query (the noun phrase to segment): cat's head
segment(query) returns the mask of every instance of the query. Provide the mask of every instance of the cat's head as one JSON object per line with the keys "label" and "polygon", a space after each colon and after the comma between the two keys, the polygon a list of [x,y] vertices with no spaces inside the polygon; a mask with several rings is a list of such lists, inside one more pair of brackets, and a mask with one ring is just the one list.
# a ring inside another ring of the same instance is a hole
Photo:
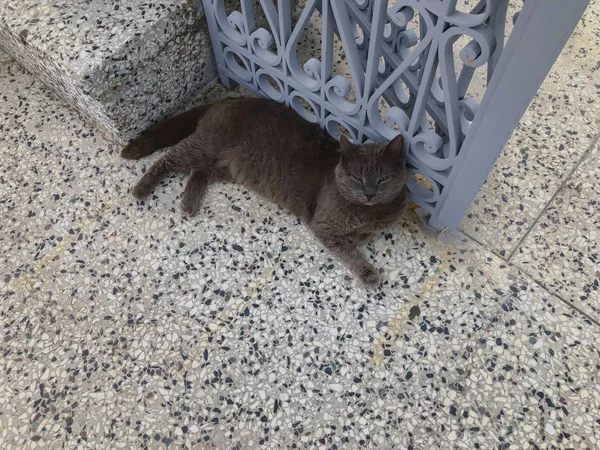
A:
{"label": "cat's head", "polygon": [[404,158],[404,139],[400,134],[387,144],[368,144],[356,145],[351,143],[343,134],[340,140],[341,159],[336,169],[336,180],[341,194],[350,201],[367,205],[383,204],[392,201],[406,185],[407,173]]}

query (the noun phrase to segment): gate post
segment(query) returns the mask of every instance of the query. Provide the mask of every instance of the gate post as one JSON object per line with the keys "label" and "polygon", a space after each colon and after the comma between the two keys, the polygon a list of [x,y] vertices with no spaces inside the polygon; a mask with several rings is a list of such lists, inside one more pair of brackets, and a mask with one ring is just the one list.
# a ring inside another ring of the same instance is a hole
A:
{"label": "gate post", "polygon": [[[342,128],[356,142],[386,142],[400,133],[405,136],[409,197],[421,207],[417,214],[434,230],[456,228],[582,15],[590,0],[526,0],[506,45],[504,39],[509,0],[481,0],[468,12],[459,0],[307,0],[297,20],[292,19],[292,0],[202,0],[221,79],[229,88],[234,82],[253,92],[284,104],[336,137]],[[303,62],[298,47],[302,36],[311,26],[320,28],[320,50]],[[480,105],[470,93],[473,76],[487,66],[487,86]],[[335,59],[334,37],[341,43],[343,56]],[[347,70],[333,70],[344,59]]]}
{"label": "gate post", "polygon": [[495,69],[473,122],[462,145],[459,156],[463,160],[458,162],[454,177],[449,178],[446,193],[440,197],[441,207],[430,216],[429,225],[435,229],[456,228],[478,192],[495,162],[567,41],[589,3],[589,0],[526,0]]}

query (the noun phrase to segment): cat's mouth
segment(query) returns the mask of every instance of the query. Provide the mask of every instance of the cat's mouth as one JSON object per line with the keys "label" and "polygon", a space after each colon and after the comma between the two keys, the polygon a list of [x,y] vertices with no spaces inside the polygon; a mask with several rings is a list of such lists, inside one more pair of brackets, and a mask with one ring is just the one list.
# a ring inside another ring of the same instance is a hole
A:
{"label": "cat's mouth", "polygon": [[361,203],[367,206],[372,206],[377,204],[378,202],[379,204],[379,200],[377,197],[373,196],[366,196],[366,195],[361,199]]}

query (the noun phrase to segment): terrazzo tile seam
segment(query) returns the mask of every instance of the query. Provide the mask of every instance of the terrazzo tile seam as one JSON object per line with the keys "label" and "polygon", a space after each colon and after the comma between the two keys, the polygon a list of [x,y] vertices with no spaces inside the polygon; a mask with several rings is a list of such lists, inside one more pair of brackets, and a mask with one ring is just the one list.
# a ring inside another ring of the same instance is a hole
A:
{"label": "terrazzo tile seam", "polygon": [[[471,342],[477,342],[493,329],[497,319],[501,318],[505,311],[506,311],[515,303],[519,302],[518,294],[510,292],[498,302],[498,307],[494,314],[491,314],[489,318],[479,329],[475,330],[474,334],[470,339]],[[465,367],[465,373],[460,377],[463,379],[467,379],[471,373],[471,369],[474,368],[479,361],[477,357],[473,355],[473,350],[469,348],[465,353],[468,354],[468,363]],[[524,280],[518,277],[514,277],[521,281],[528,284],[532,280]]]}
{"label": "terrazzo tile seam", "polygon": [[[583,310],[570,301],[566,300],[556,293],[551,290],[544,282],[538,280],[528,272],[522,268],[514,264],[508,263],[510,267],[515,268],[528,278],[536,283],[549,295],[560,301],[571,309],[575,311],[579,314],[584,318],[592,323],[600,328],[600,322],[595,318],[591,316]],[[526,281],[524,277],[516,275],[515,276],[521,280]]]}
{"label": "terrazzo tile seam", "polygon": [[509,263],[506,257],[501,255],[496,249],[477,238],[470,233],[466,231],[461,228],[458,228],[458,231],[477,244],[481,247],[493,254],[495,256],[503,260],[504,262]]}
{"label": "terrazzo tile seam", "polygon": [[[508,265],[510,267],[519,271],[529,279],[529,280],[522,276],[516,275],[514,276],[524,282],[532,280],[536,283],[549,295],[555,298],[577,312],[597,326],[600,326],[600,322],[581,309],[548,288],[543,281],[537,279],[524,269],[509,261],[506,257],[501,255],[491,247],[483,243],[463,230],[458,230],[464,235],[471,240],[497,257],[505,261]],[[593,150],[594,144],[600,139],[600,133],[594,139],[590,147],[585,150],[588,155]],[[578,163],[577,166],[578,168],[586,159],[584,155]],[[551,200],[546,207],[547,208],[553,200]],[[564,183],[568,183],[566,179]],[[558,194],[558,190],[554,197]]]}
{"label": "terrazzo tile seam", "polygon": [[548,209],[554,202],[557,197],[571,181],[574,174],[587,159],[595,147],[600,137],[600,133],[597,133],[586,150],[582,154],[575,164],[571,168],[549,200],[544,206],[519,239],[506,260],[509,264],[528,237],[530,233],[537,225],[539,221],[546,213]]}

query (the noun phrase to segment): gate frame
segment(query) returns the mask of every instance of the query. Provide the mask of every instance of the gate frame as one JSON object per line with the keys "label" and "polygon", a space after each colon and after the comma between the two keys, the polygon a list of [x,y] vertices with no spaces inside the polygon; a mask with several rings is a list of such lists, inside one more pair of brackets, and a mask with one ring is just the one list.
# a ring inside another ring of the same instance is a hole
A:
{"label": "gate frame", "polygon": [[[323,24],[321,54],[301,66],[295,53],[297,41],[305,26],[292,28],[292,11],[288,0],[259,0],[271,30],[256,26],[252,0],[240,0],[241,10],[225,15],[224,0],[202,0],[221,80],[230,89],[236,82],[255,94],[272,98],[286,104],[336,137],[338,123],[348,130],[355,141],[386,141],[400,131],[406,138],[408,164],[412,172],[426,177],[428,190],[409,177],[409,188],[412,200],[420,206],[419,214],[435,232],[457,227],[587,7],[590,0],[526,0],[507,41],[503,46],[508,0],[483,0],[468,14],[455,11],[456,0],[336,0],[308,0],[298,22],[308,21],[316,8],[320,11]],[[356,93],[356,103],[349,102],[347,96],[351,89],[349,80],[332,72],[334,32],[343,43]],[[466,95],[475,68],[487,63],[487,87],[480,104]],[[472,41],[459,52],[464,65],[459,77],[455,77],[453,45],[456,36],[470,36]],[[419,13],[420,33],[402,26],[414,19],[414,10]],[[410,99],[404,103],[398,90],[394,91],[394,83],[407,85]],[[391,108],[383,119],[379,113],[380,99],[384,99]],[[435,127],[431,126],[424,112],[435,118]],[[269,86],[268,76],[275,81],[279,89]],[[381,72],[380,54],[385,59],[385,68]],[[309,104],[315,114],[310,114],[302,104]],[[357,26],[363,31],[363,37],[356,33]],[[392,32],[383,31],[390,24]],[[442,74],[437,80],[436,69]]]}

